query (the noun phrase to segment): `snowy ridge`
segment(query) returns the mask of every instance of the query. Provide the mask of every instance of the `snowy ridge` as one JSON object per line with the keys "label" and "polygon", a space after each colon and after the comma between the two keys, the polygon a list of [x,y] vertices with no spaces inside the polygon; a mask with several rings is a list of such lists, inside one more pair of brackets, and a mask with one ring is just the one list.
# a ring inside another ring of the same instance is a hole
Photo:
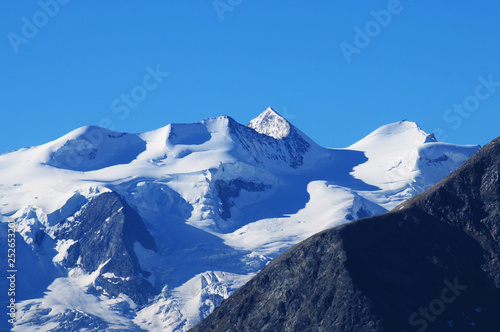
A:
{"label": "snowy ridge", "polygon": [[[36,326],[43,330],[66,327],[160,331],[185,331],[210,313],[220,302],[283,251],[318,231],[363,217],[384,212],[445,177],[477,150],[478,146],[459,146],[437,142],[414,123],[406,121],[382,127],[347,149],[328,149],[321,147],[270,108],[245,127],[226,115],[191,124],[171,124],[153,131],[137,134],[118,133],[97,127],[83,127],[47,144],[0,155],[0,231],[6,231],[7,222],[14,220],[18,228],[17,252],[20,270],[34,272],[19,275],[19,321],[15,330],[24,331]],[[98,247],[104,243],[112,243],[94,255],[87,247]],[[127,254],[123,257],[113,253],[118,249]],[[0,287],[7,287],[3,279]]]}
{"label": "snowy ridge", "polygon": [[479,150],[479,146],[459,146],[437,142],[433,134],[427,134],[415,123],[404,120],[399,122],[383,126],[348,148],[355,150],[363,151],[369,159],[366,163],[356,166],[351,174],[364,182],[378,187],[394,194],[376,199],[370,192],[366,194],[380,205],[389,209],[393,207],[395,202],[401,202],[427,189],[445,177],[456,168],[475,151]]}

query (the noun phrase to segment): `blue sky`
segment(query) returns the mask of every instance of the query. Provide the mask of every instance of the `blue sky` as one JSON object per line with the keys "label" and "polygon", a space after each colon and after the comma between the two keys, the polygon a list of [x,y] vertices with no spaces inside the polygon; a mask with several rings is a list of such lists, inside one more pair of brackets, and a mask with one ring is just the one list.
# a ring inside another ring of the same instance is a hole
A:
{"label": "blue sky", "polygon": [[118,131],[139,132],[155,129],[174,122],[196,122],[206,118],[226,114],[245,124],[270,105],[321,145],[328,147],[347,147],[382,125],[404,119],[415,121],[427,132],[435,132],[441,141],[463,144],[485,144],[500,134],[500,35],[500,2],[402,0],[351,2],[329,1],[255,1],[241,0],[191,1],[186,0],[112,1],[43,0],[37,1],[3,1],[0,5],[0,129],[0,152],[46,143],[84,125],[102,125]]}

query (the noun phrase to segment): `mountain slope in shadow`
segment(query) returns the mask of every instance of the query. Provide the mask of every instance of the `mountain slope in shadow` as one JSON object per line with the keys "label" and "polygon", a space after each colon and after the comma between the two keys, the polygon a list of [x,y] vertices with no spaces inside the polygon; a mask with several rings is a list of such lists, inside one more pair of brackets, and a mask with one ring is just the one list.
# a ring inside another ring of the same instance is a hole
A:
{"label": "mountain slope in shadow", "polygon": [[295,246],[274,260],[255,277],[226,300],[191,331],[449,331],[498,331],[500,321],[500,137],[487,145],[441,182],[384,214],[355,221],[317,234]]}

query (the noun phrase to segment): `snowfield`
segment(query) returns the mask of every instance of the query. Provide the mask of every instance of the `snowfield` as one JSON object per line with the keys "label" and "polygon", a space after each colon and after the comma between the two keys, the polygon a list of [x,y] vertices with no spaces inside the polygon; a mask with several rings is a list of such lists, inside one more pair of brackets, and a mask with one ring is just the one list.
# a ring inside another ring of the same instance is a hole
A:
{"label": "snowfield", "polygon": [[[245,126],[226,116],[208,119],[195,124],[174,124],[149,132],[137,134],[119,133],[92,126],[82,127],[50,143],[0,155],[0,232],[7,234],[7,222],[15,220],[18,235],[16,243],[18,320],[15,331],[47,331],[51,329],[110,330],[185,331],[205,317],[226,298],[283,251],[319,231],[360,218],[384,212],[441,180],[478,150],[479,146],[460,146],[438,142],[412,122],[404,121],[383,126],[358,142],[345,149],[322,148],[270,108]],[[134,272],[124,272],[103,259],[93,261],[75,248],[94,241],[107,241],[114,227],[138,229],[144,225],[156,243],[148,248],[146,235],[138,235],[140,240],[130,240],[129,233],[113,240],[129,249]],[[106,193],[117,193],[125,202],[94,226],[95,234],[73,235],[88,222],[83,216],[92,215],[91,207]],[[143,304],[131,298],[143,290],[138,285],[148,285],[156,291]],[[0,282],[4,295],[8,286],[4,277]],[[2,317],[1,327],[8,327],[3,309]],[[1,236],[0,243],[6,248],[7,236]],[[139,217],[127,212],[128,205]]]}

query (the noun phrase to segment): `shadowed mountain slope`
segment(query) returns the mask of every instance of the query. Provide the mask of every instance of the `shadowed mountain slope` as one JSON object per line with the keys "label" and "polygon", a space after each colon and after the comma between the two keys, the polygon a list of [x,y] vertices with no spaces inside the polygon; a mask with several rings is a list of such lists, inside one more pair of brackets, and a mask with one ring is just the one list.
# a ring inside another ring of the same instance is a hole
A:
{"label": "shadowed mountain slope", "polygon": [[389,212],[378,216],[366,218],[321,232],[302,242],[275,259],[255,277],[226,300],[191,331],[497,331],[500,324],[500,223],[500,138],[496,138],[446,178],[423,193],[405,202]]}

